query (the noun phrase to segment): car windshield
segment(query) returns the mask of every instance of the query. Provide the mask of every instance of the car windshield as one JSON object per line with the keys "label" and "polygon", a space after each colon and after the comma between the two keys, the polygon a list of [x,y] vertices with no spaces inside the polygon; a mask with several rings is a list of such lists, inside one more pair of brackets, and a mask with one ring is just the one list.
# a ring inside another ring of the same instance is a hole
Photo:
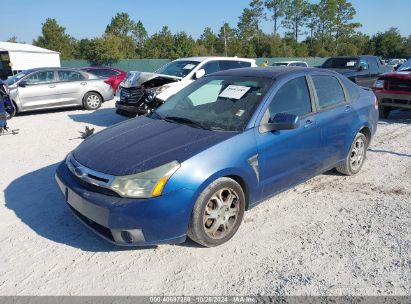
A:
{"label": "car windshield", "polygon": [[410,59],[407,61],[398,68],[398,71],[411,71],[411,59]]}
{"label": "car windshield", "polygon": [[156,73],[161,74],[183,78],[187,76],[200,62],[196,61],[192,61],[181,60],[177,61],[174,61],[169,63],[158,70],[157,69]]}
{"label": "car windshield", "polygon": [[155,119],[163,119],[177,123],[181,123],[210,130],[233,131],[239,131],[243,130],[260,102],[272,85],[273,79],[252,77],[217,76],[213,77],[205,77],[193,83],[172,97],[148,117]]}
{"label": "car windshield", "polygon": [[323,68],[342,69],[356,69],[358,64],[358,59],[356,58],[331,58],[327,60],[326,60],[322,66]]}
{"label": "car windshield", "polygon": [[8,86],[15,84],[15,83],[28,74],[28,72],[26,71],[22,71],[24,72],[21,72],[11,77],[4,81]]}

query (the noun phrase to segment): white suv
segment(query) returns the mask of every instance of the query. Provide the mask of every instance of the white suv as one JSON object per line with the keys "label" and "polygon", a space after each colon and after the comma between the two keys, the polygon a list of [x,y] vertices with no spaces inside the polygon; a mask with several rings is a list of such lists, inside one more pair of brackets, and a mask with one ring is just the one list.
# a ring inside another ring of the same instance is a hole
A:
{"label": "white suv", "polygon": [[125,79],[120,85],[116,95],[118,100],[116,103],[117,113],[132,116],[139,114],[145,114],[150,108],[154,108],[158,105],[165,102],[169,97],[175,94],[195,80],[205,75],[224,70],[249,67],[257,67],[254,59],[250,59],[233,57],[189,57],[175,60],[165,65],[154,73],[150,73],[134,71],[128,73]]}

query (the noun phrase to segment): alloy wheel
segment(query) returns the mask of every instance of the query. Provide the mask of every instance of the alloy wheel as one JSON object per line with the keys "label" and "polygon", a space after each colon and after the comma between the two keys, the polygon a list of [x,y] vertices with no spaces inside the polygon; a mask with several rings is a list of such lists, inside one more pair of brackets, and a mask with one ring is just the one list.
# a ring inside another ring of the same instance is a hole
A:
{"label": "alloy wheel", "polygon": [[238,194],[233,189],[223,188],[216,192],[209,200],[205,207],[203,219],[205,232],[211,239],[221,239],[228,235],[233,229],[235,227],[239,217],[240,207],[240,199]]}
{"label": "alloy wheel", "polygon": [[92,109],[95,109],[99,107],[100,103],[100,98],[96,95],[90,95],[89,97],[88,95],[86,102],[88,106]]}
{"label": "alloy wheel", "polygon": [[351,167],[354,171],[359,169],[363,163],[366,149],[366,146],[364,141],[363,138],[359,137],[354,144],[350,155],[350,161]]}

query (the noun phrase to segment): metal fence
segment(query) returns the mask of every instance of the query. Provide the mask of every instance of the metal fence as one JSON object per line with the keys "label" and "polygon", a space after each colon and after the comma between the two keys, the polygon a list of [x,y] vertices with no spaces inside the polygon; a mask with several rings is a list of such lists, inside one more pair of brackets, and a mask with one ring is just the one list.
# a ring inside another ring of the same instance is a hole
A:
{"label": "metal fence", "polygon": [[[134,71],[153,72],[155,71],[172,60],[166,59],[130,59],[128,60],[121,60],[113,64],[112,66],[127,71]],[[279,57],[277,58],[257,58],[256,62],[259,66],[267,59],[270,65],[275,62],[286,61],[303,61],[307,62],[310,67],[321,65],[327,58],[316,57],[302,58]],[[88,66],[91,64],[86,60],[63,60],[61,63],[63,67],[78,68]]]}

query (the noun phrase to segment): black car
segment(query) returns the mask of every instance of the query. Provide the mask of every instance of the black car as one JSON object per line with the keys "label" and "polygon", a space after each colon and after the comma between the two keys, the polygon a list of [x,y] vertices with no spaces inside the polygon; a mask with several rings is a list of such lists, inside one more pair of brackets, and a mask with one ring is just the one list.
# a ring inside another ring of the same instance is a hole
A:
{"label": "black car", "polygon": [[379,57],[373,56],[366,55],[362,56],[352,56],[336,57],[332,57],[326,60],[319,68],[330,69],[336,71],[342,74],[358,85],[371,88],[380,75],[392,71],[392,68],[385,66],[382,62]]}

